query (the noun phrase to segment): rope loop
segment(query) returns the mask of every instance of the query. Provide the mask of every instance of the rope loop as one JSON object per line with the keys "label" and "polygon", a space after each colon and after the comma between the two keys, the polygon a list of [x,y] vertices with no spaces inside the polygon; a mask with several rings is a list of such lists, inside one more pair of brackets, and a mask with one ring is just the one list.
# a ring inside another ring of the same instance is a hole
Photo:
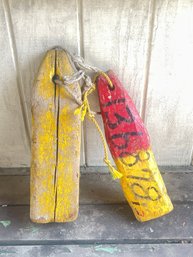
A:
{"label": "rope loop", "polygon": [[86,115],[87,115],[89,119],[93,122],[99,134],[103,145],[104,151],[104,161],[108,167],[113,179],[120,179],[123,175],[113,167],[108,157],[108,153],[106,141],[102,131],[95,117],[95,113],[91,111],[90,106],[88,99],[88,97],[96,88],[95,84],[93,83],[91,87],[85,92],[83,98],[84,96],[83,102],[81,106],[75,110],[74,114],[77,115],[77,114],[81,115],[81,119],[82,121],[84,120]]}
{"label": "rope loop", "polygon": [[[86,116],[92,121],[96,128],[100,136],[103,145],[104,151],[104,161],[105,163],[108,167],[113,179],[120,179],[123,175],[113,167],[108,157],[108,150],[105,138],[101,129],[95,117],[95,112],[91,111],[90,106],[88,99],[88,97],[96,88],[96,81],[98,77],[98,76],[102,75],[107,81],[110,87],[112,88],[114,87],[112,82],[106,73],[105,73],[99,69],[93,66],[86,64],[85,63],[83,58],[79,56],[73,56],[68,53],[75,65],[78,69],[77,73],[76,71],[72,76],[65,76],[61,79],[63,80],[57,79],[55,79],[54,82],[62,86],[63,85],[68,94],[79,104],[79,106],[74,112],[75,115],[80,115],[81,117],[81,121],[85,121],[84,120]],[[67,86],[76,82],[81,81],[79,80],[84,80],[84,82],[82,94],[82,101],[78,100],[74,94]],[[85,70],[91,71],[96,73],[93,79],[93,81],[85,72]]]}
{"label": "rope loop", "polygon": [[102,71],[98,71],[95,75],[93,79],[94,83],[95,83],[98,77],[98,76],[102,75],[107,81],[110,87],[113,88],[114,88],[114,86],[111,80],[108,75],[104,72]]}
{"label": "rope loop", "polygon": [[63,80],[65,86],[66,85],[72,84],[81,80],[85,76],[85,72],[82,70],[80,70],[76,72],[71,76],[63,76]]}

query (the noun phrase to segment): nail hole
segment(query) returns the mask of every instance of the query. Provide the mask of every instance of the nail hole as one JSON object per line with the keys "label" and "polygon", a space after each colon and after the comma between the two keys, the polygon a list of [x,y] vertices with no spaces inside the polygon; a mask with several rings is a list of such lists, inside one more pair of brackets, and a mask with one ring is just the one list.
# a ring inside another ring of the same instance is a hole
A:
{"label": "nail hole", "polygon": [[108,83],[108,86],[111,92],[112,91],[115,89],[114,83],[113,85],[112,83],[113,87],[111,87]]}
{"label": "nail hole", "polygon": [[52,78],[52,80],[55,84],[55,80],[59,80],[59,76],[55,74]]}

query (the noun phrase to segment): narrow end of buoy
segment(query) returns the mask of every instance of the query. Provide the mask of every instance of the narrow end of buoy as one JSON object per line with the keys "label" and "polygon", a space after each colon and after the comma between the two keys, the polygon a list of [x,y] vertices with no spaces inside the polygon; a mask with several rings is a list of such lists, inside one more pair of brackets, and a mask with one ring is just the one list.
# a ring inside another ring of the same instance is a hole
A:
{"label": "narrow end of buoy", "polygon": [[65,51],[61,46],[60,46],[55,46],[50,49],[51,50],[59,50],[62,51],[60,50]]}

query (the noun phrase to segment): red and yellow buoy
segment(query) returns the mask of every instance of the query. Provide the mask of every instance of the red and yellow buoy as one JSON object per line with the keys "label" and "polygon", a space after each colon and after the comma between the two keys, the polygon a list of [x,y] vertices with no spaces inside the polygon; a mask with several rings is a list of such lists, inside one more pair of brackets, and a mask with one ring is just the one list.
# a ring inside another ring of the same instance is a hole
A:
{"label": "red and yellow buoy", "polygon": [[157,165],[151,147],[148,133],[144,125],[132,100],[116,76],[111,70],[107,73],[114,87],[110,87],[105,77],[100,75],[97,80],[97,86],[101,111],[104,124],[106,139],[118,170],[123,176],[121,179],[121,183],[124,194],[132,209],[136,217],[140,221],[145,221],[157,218],[172,211],[173,207]]}

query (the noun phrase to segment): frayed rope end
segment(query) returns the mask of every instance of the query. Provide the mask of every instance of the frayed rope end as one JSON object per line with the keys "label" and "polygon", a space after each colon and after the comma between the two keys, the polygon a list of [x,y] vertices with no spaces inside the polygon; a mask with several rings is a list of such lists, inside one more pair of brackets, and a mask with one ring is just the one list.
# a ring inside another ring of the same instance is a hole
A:
{"label": "frayed rope end", "polygon": [[108,159],[104,159],[104,161],[107,165],[112,176],[112,177],[114,180],[122,178],[123,176],[121,173],[114,168]]}
{"label": "frayed rope end", "polygon": [[86,117],[87,107],[86,109],[85,104],[83,101],[83,104],[74,111],[74,115],[81,115],[81,121],[84,121],[85,115]]}

